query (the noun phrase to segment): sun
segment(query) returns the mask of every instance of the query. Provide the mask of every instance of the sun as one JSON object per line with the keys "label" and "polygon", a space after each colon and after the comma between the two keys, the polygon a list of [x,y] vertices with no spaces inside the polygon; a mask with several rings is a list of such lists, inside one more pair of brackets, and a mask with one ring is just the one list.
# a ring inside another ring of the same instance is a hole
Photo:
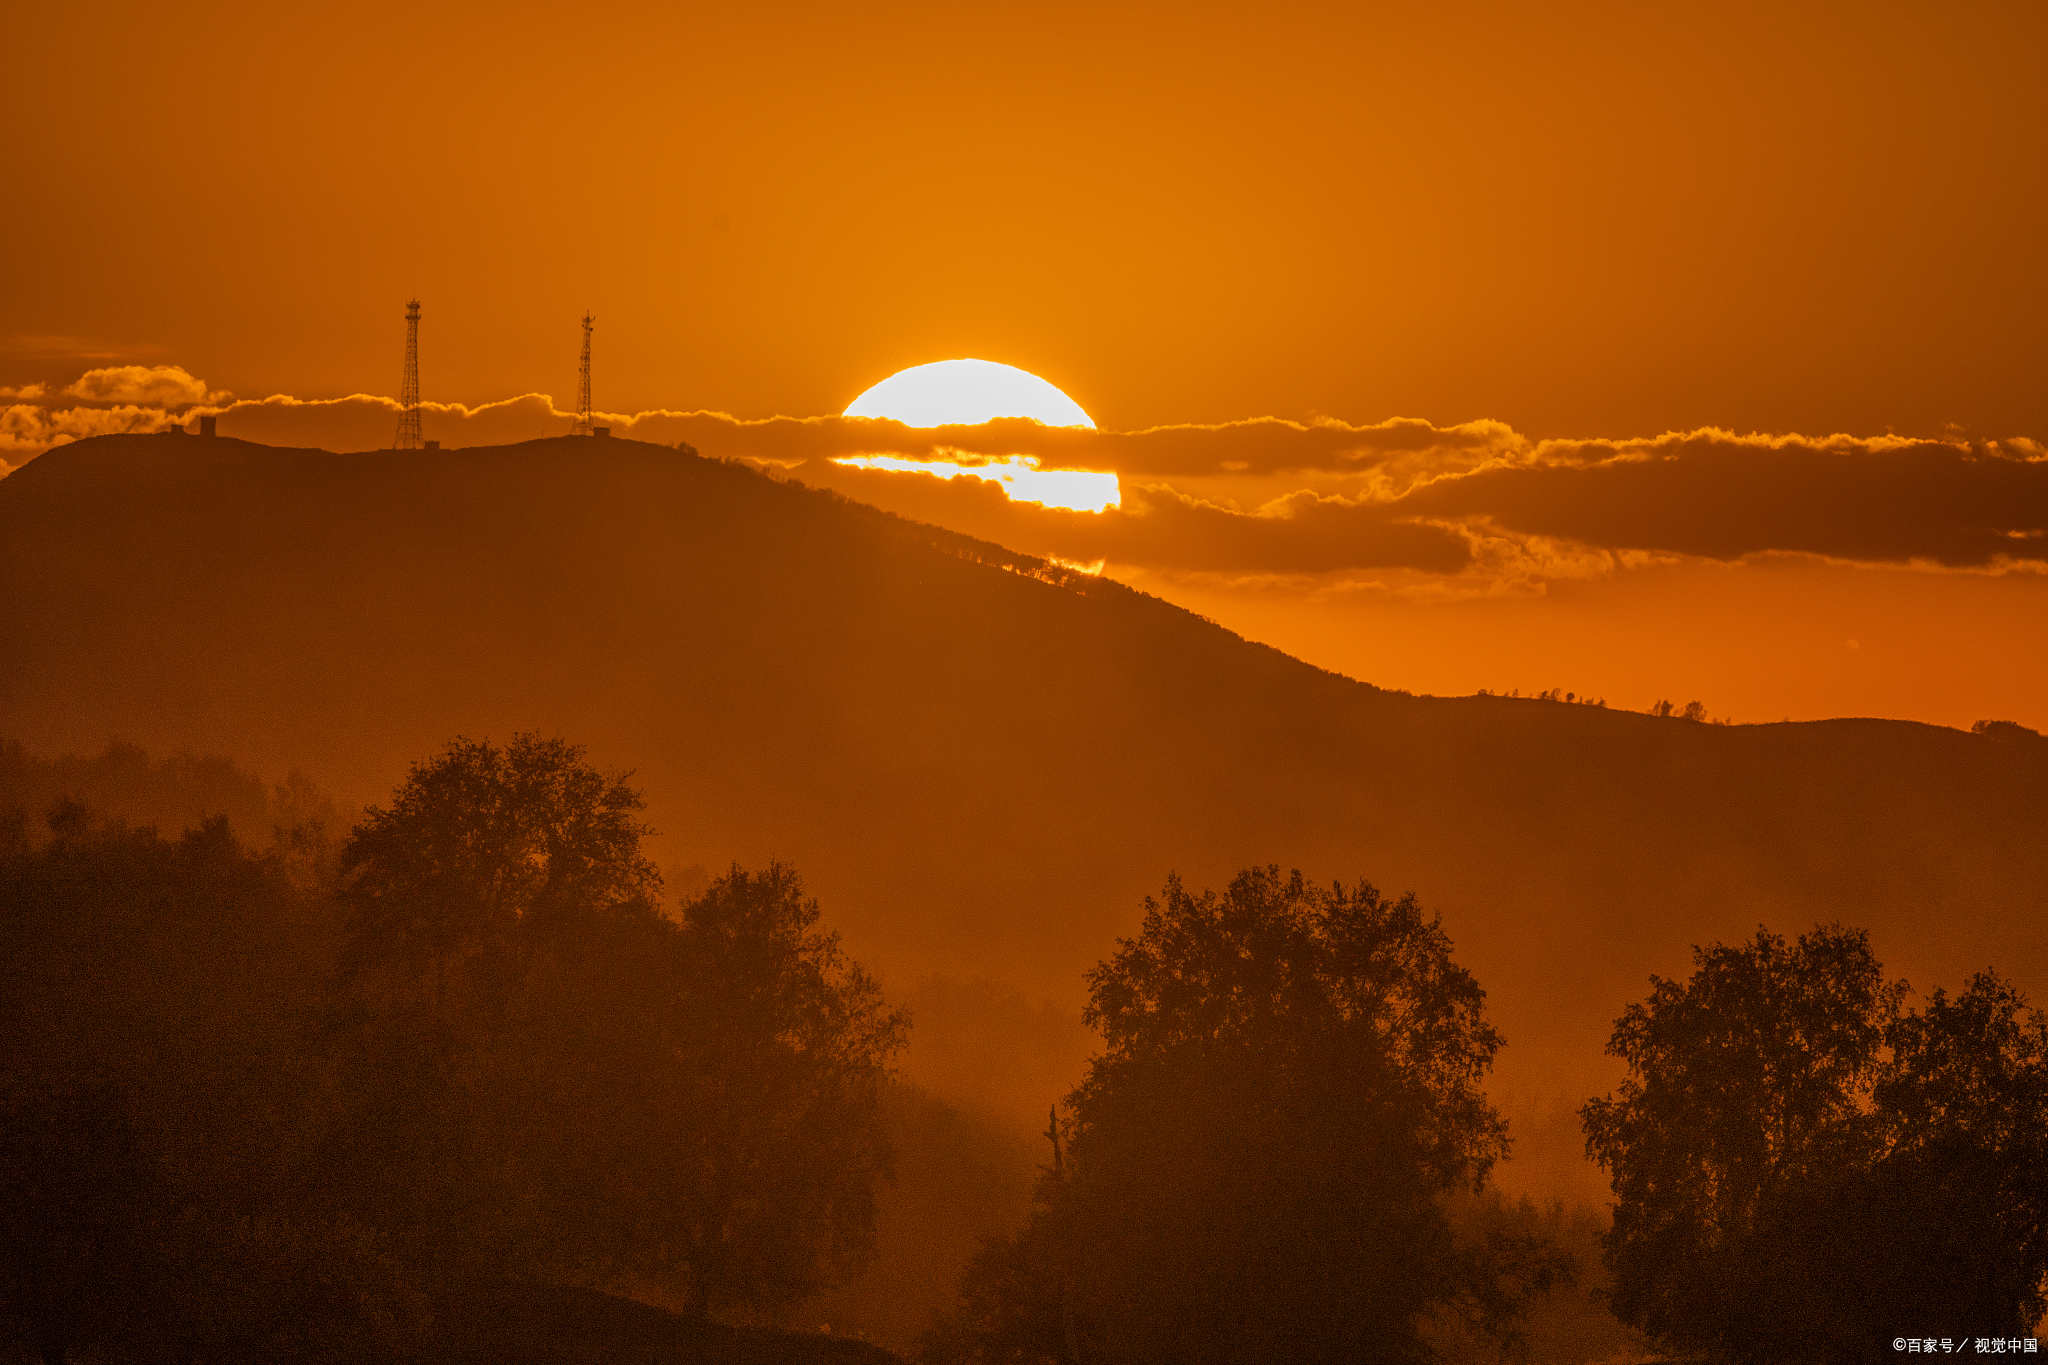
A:
{"label": "sun", "polygon": [[981,424],[997,418],[1022,416],[1049,426],[1096,427],[1085,411],[1055,385],[1027,371],[1008,365],[977,359],[954,359],[915,366],[900,371],[865,391],[844,410],[844,416],[892,419],[912,427]]}
{"label": "sun", "polygon": [[[844,417],[890,419],[915,428],[982,424],[998,418],[1027,418],[1048,426],[1095,429],[1095,423],[1073,400],[1050,382],[1017,367],[976,359],[955,359],[916,366],[900,371],[865,391],[844,410]],[[953,459],[911,459],[885,453],[833,457],[833,463],[853,468],[930,475],[945,479],[969,477],[997,484],[1011,500],[1076,511],[1101,512],[1120,505],[1119,483],[1115,472],[1078,469],[1043,469],[1038,456],[1021,454],[998,457],[941,450]]]}

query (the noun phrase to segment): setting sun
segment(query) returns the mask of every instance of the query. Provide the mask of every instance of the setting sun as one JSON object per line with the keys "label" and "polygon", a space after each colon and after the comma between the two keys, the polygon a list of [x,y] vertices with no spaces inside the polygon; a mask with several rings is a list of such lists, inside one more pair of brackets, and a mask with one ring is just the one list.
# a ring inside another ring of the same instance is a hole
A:
{"label": "setting sun", "polygon": [[976,359],[955,359],[916,366],[900,371],[865,391],[844,410],[844,416],[892,419],[913,427],[980,424],[1004,416],[1030,418],[1048,426],[1096,426],[1085,411],[1055,385],[1027,371],[1008,365]]}
{"label": "setting sun", "polygon": [[[912,427],[978,425],[1002,418],[1029,418],[1046,426],[1095,428],[1095,423],[1071,398],[1050,382],[1017,367],[976,359],[955,359],[906,368],[866,390],[844,410],[844,417],[890,419]],[[861,454],[834,458],[832,463],[853,468],[924,473],[947,479],[968,476],[998,484],[1012,501],[1097,513],[1120,504],[1119,479],[1114,471],[1043,469],[1037,456],[974,457],[962,452],[960,461],[914,459],[884,454]]]}

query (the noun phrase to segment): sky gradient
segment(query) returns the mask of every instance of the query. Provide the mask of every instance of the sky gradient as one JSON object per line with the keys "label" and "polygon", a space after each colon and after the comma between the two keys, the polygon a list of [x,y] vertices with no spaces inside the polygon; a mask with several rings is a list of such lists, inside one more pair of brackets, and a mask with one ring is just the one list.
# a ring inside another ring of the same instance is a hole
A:
{"label": "sky gradient", "polygon": [[2003,437],[2043,432],[2048,125],[2034,87],[2048,32],[2040,5],[1328,5],[1034,6],[1028,15],[933,4],[586,7],[370,3],[289,19],[250,5],[35,7],[11,20],[11,74],[0,103],[22,156],[0,323],[11,379],[72,380],[82,356],[177,362],[229,390],[325,397],[396,389],[395,314],[413,292],[427,301],[425,391],[471,404],[530,390],[572,392],[580,311],[597,313],[607,406],[709,408],[748,417],[831,412],[895,369],[956,355],[1000,359],[1051,379],[1109,428],[1327,413],[1353,421],[1498,419],[1534,436],[1639,436],[1689,428]]}

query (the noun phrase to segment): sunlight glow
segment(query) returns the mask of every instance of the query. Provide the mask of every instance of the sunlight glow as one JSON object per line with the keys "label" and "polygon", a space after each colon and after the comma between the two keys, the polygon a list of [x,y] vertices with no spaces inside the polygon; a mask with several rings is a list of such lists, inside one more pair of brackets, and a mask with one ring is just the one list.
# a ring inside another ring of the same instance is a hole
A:
{"label": "sunlight glow", "polygon": [[1041,469],[1035,456],[1017,455],[971,463],[915,460],[889,455],[865,455],[834,458],[834,463],[855,468],[924,473],[948,479],[965,475],[999,484],[1011,500],[1077,511],[1098,512],[1121,505],[1118,478],[1114,472]]}
{"label": "sunlight glow", "polygon": [[1003,416],[1029,418],[1049,426],[1096,426],[1086,413],[1056,386],[1020,368],[977,359],[954,359],[904,369],[866,390],[845,409],[843,416],[893,419],[908,426],[977,425]]}

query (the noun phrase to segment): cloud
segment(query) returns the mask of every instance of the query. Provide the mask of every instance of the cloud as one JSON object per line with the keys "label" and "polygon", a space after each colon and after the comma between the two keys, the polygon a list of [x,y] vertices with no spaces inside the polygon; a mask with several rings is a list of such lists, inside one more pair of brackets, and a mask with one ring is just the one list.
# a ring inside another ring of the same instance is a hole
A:
{"label": "cloud", "polygon": [[165,408],[188,407],[201,404],[219,404],[231,401],[233,395],[224,391],[209,391],[205,384],[178,366],[152,366],[129,365],[90,370],[63,391],[65,395],[85,402],[157,406]]}
{"label": "cloud", "polygon": [[[344,451],[391,448],[401,409],[395,398],[357,394],[335,399],[307,400],[285,395],[236,402],[219,410],[219,434],[278,446]],[[568,434],[575,416],[556,410],[548,394],[529,394],[473,407],[455,403],[422,402],[423,435],[446,446],[495,445]]]}
{"label": "cloud", "polygon": [[1504,424],[1487,420],[1440,428],[1416,419],[1395,419],[1372,425],[1352,425],[1331,419],[1305,423],[1270,417],[1210,425],[1173,425],[1128,432],[1042,426],[1027,419],[1005,418],[977,426],[911,428],[890,420],[840,417],[738,419],[719,412],[656,410],[635,415],[629,433],[644,439],[686,442],[706,452],[784,465],[850,455],[881,455],[928,461],[951,459],[962,453],[993,459],[1028,454],[1050,469],[1112,470],[1125,479],[1316,473],[1401,491],[1421,479],[1526,456],[1531,444]]}
{"label": "cloud", "polygon": [[51,409],[35,405],[15,404],[0,409],[0,456],[11,460],[15,468],[54,446],[97,435],[156,432],[176,424],[177,418],[161,409],[126,405],[102,408]]}
{"label": "cloud", "polygon": [[702,449],[777,453],[798,478],[1026,551],[1173,571],[1304,574],[1389,566],[1458,574],[1525,589],[1677,556],[1734,562],[1759,553],[1798,553],[1845,561],[1993,570],[2048,561],[2048,454],[2038,442],[1747,435],[1708,429],[1641,440],[1528,441],[1497,422],[1439,428],[1409,420],[1364,427],[1263,422],[1101,434],[1019,428],[973,433],[963,445],[1025,450],[1054,465],[1087,451],[1135,450],[1137,470],[1186,469],[1218,488],[1217,468],[1255,488],[1265,474],[1353,477],[1342,492],[1299,490],[1246,507],[1227,506],[1163,480],[1136,483],[1131,463],[1099,462],[1124,478],[1124,508],[1090,517],[994,502],[963,490],[915,489],[916,476],[835,471],[794,457],[818,445],[859,436],[825,418],[792,441],[780,427],[692,415],[674,419]]}
{"label": "cloud", "polygon": [[1902,563],[1921,561],[1957,568],[1979,568],[2048,556],[2048,454],[2034,441],[1937,442],[1890,438],[1762,436],[1703,430],[1635,442],[1544,442],[1518,465],[1488,467],[1421,486],[1397,500],[1410,514],[1434,518],[1482,518],[1496,527],[1604,548],[1652,550],[1725,561],[1771,551],[1804,553],[1848,561]]}
{"label": "cloud", "polygon": [[898,513],[1031,553],[1074,563],[1136,564],[1187,572],[1311,574],[1362,568],[1409,568],[1437,574],[1459,572],[1473,559],[1467,538],[1454,528],[1414,522],[1389,505],[1305,496],[1249,515],[1195,498],[1164,484],[1123,484],[1121,505],[1101,512],[1083,512],[1012,501],[991,482],[854,468],[819,461],[803,465],[794,477]]}
{"label": "cloud", "polygon": [[182,367],[131,365],[91,369],[60,391],[62,396],[77,401],[73,406],[53,406],[51,389],[41,382],[0,390],[0,399],[14,400],[0,410],[0,456],[8,457],[0,478],[55,446],[98,435],[156,432],[184,424],[198,406],[232,403],[230,392],[212,390]]}
{"label": "cloud", "polygon": [[[178,401],[159,405],[125,404],[65,408],[17,403],[0,422],[0,451],[20,463],[68,441],[112,432],[145,432],[188,427],[198,415],[215,415],[220,435],[288,448],[316,448],[342,451],[387,448],[393,444],[400,407],[394,398],[361,394],[332,399],[305,399],[279,394],[260,399],[233,400],[231,395],[211,390],[174,366],[164,386]],[[493,445],[567,434],[574,416],[557,411],[548,395],[531,394],[474,407],[444,403],[422,403],[425,435],[446,445]],[[122,380],[87,376],[64,390],[65,394],[122,392]],[[205,394],[206,401],[188,404],[184,401],[196,390]],[[621,415],[611,419],[626,427],[632,419]]]}
{"label": "cloud", "polygon": [[1034,456],[974,457],[960,461],[918,462],[887,455],[839,456],[833,463],[862,468],[940,475],[949,478],[965,476],[1000,484],[1012,501],[1028,502],[1075,510],[1098,511],[1117,505],[1120,499],[1119,479],[1116,473],[1065,469],[1045,470]]}
{"label": "cloud", "polygon": [[[746,459],[888,508],[1029,551],[1085,564],[1100,560],[1207,571],[1313,573],[1356,567],[1404,566],[1431,572],[1454,572],[1471,559],[1465,538],[1454,530],[1415,523],[1385,504],[1302,495],[1248,515],[1158,483],[1124,485],[1122,507],[1108,512],[1073,512],[1010,500],[994,482],[846,468],[830,461],[852,455],[882,455],[921,460],[998,461],[1021,447],[1052,468],[1087,468],[1091,447],[1035,445],[1049,435],[1056,442],[1071,433],[1025,421],[921,430],[886,421],[838,418],[740,420],[720,413],[657,410],[597,416],[621,437],[692,446],[707,455]],[[360,394],[331,400],[304,400],[286,395],[234,402],[218,409],[219,433],[279,446],[346,450],[389,447],[400,408],[391,398]],[[1166,451],[1141,466],[1207,468],[1282,440],[1315,437],[1284,458],[1295,462],[1336,448],[1358,449],[1358,432],[1371,430],[1395,454],[1439,445],[1424,423],[1387,424],[1369,430],[1262,421],[1212,429],[1166,428]],[[423,403],[424,434],[449,446],[499,444],[567,434],[574,416],[556,408],[549,395],[529,394],[481,406]],[[1457,431],[1440,444],[1483,450],[1498,436]],[[1204,447],[1201,430],[1224,433]]]}
{"label": "cloud", "polygon": [[[707,454],[785,468],[850,456],[880,456],[922,461],[997,461],[1029,455],[1044,469],[1114,471],[1124,480],[1316,476],[1343,482],[1349,490],[1393,496],[1427,479],[1525,456],[1530,443],[1500,422],[1475,422],[1442,429],[1410,418],[1357,427],[1330,419],[1304,423],[1269,417],[1212,425],[1179,425],[1126,433],[1047,427],[1025,419],[1002,419],[978,426],[911,428],[890,420],[838,417],[740,419],[721,412],[655,409],[596,415],[618,435],[665,444],[685,443]],[[310,401],[286,395],[228,402],[226,394],[190,399],[204,385],[175,367],[94,371],[65,391],[74,397],[123,394],[121,401],[145,401],[127,395],[118,376],[178,375],[177,402],[154,400],[167,408],[187,401],[216,410],[221,433],[274,444],[348,450],[389,446],[399,412],[395,400],[371,394]],[[545,394],[527,394],[487,404],[423,403],[424,435],[448,445],[493,444],[565,434],[574,418]]]}
{"label": "cloud", "polygon": [[[1410,418],[1363,425],[1268,418],[1122,432],[1046,427],[1018,418],[972,427],[913,429],[891,421],[836,417],[743,419],[712,411],[656,409],[596,416],[617,435],[744,461],[918,519],[1068,563],[1136,566],[1161,573],[1324,578],[1354,574],[1402,593],[1542,592],[1543,585],[1681,557],[1727,561],[1780,552],[1857,562],[1936,565],[1976,571],[2048,566],[2048,452],[2035,440],[1950,441],[1736,434],[1711,428],[1644,439],[1531,440],[1492,420],[1441,427]],[[160,430],[211,411],[222,434],[284,447],[360,450],[391,446],[400,409],[391,397],[227,399],[178,366],[94,370],[62,392],[107,400],[68,408],[21,401],[0,409],[0,456],[17,466],[54,445],[103,432]],[[1011,500],[994,480],[891,471],[899,461],[1003,467],[1026,456],[1044,469],[1114,472],[1122,488],[1122,506],[1091,513]],[[568,434],[573,418],[545,394],[531,393],[487,404],[423,403],[424,434],[446,446],[495,445]],[[882,469],[833,463],[864,455]]]}

